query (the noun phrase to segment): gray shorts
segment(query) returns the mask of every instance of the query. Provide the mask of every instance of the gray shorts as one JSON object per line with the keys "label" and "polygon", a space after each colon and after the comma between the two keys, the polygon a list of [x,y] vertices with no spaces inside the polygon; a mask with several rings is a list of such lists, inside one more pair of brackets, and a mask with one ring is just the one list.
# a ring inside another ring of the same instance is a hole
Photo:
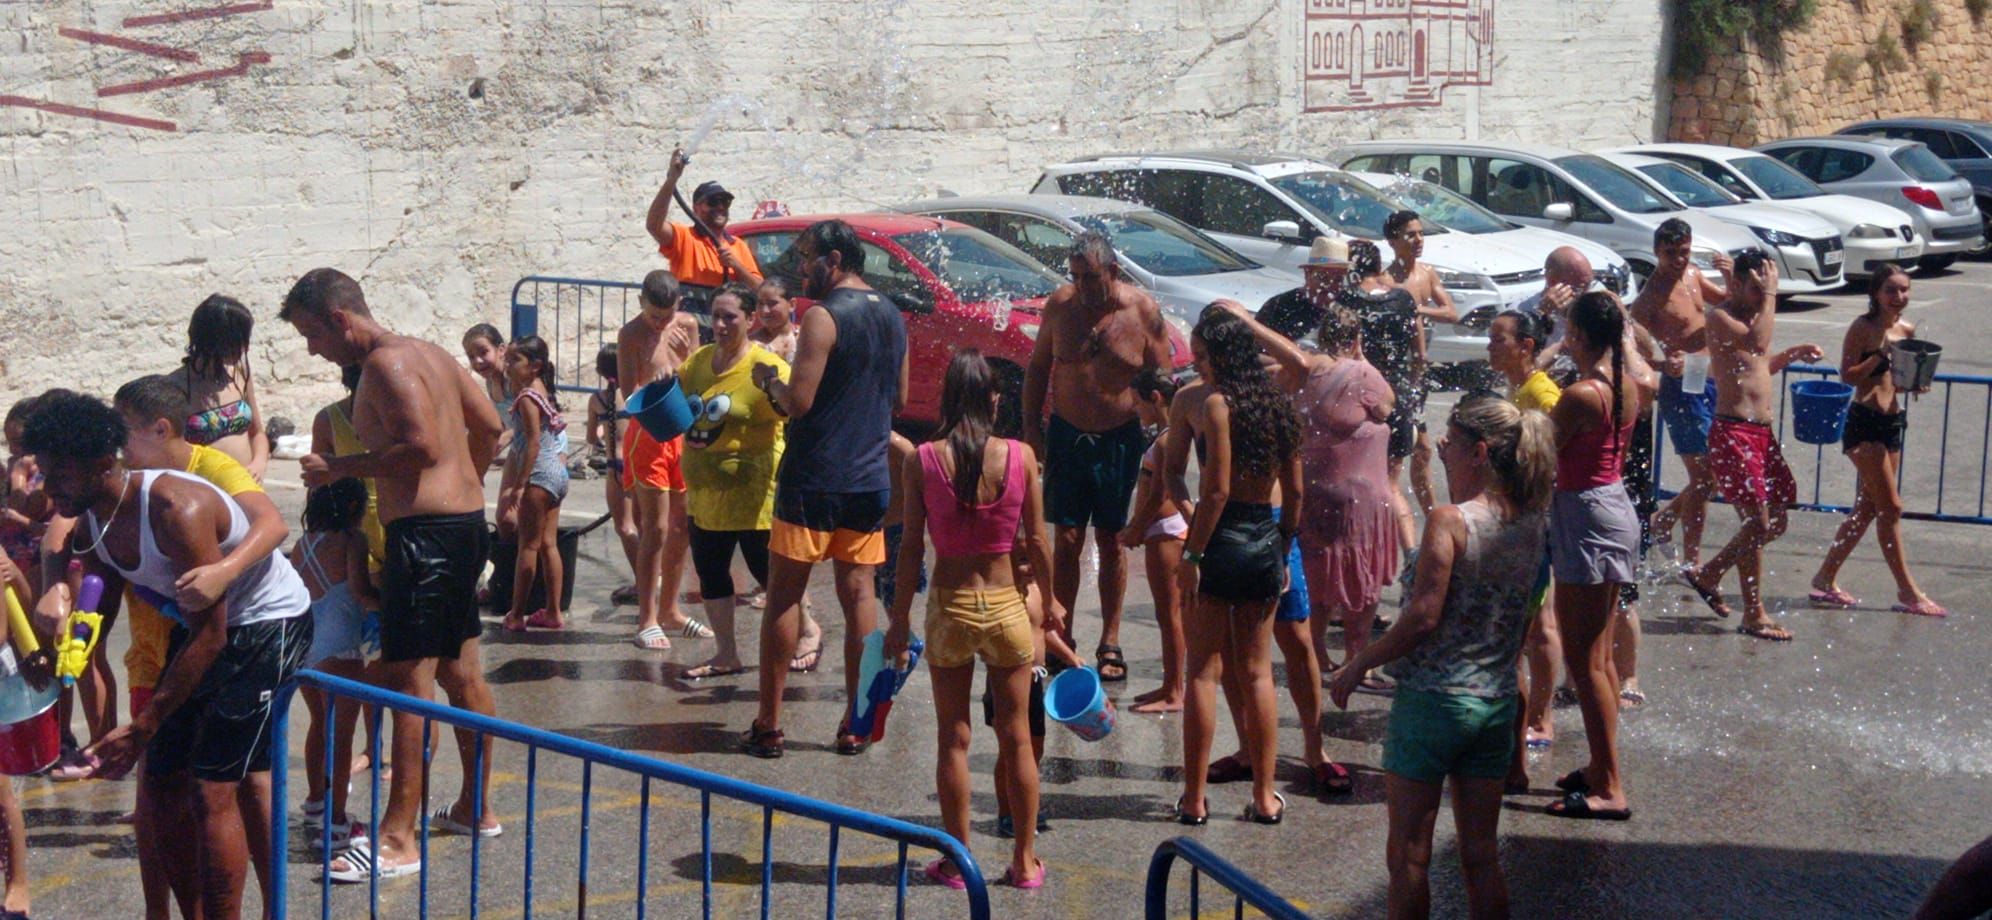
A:
{"label": "gray shorts", "polygon": [[1640,530],[1639,517],[1623,484],[1613,483],[1581,491],[1555,491],[1551,511],[1550,542],[1551,563],[1556,581],[1568,584],[1587,585],[1634,582],[1636,575]]}

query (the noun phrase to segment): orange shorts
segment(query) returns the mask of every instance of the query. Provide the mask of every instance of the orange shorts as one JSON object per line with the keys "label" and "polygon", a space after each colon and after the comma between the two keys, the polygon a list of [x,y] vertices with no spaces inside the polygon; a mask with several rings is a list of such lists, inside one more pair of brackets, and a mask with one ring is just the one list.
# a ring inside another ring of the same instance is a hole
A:
{"label": "orange shorts", "polygon": [[887,564],[883,523],[889,499],[887,491],[855,493],[822,493],[778,487],[769,543],[770,551],[790,559],[812,563],[828,560],[865,565]]}
{"label": "orange shorts", "polygon": [[625,443],[622,481],[625,489],[633,489],[639,485],[658,491],[684,492],[686,487],[681,468],[683,435],[660,442],[651,437],[640,425],[631,425]]}

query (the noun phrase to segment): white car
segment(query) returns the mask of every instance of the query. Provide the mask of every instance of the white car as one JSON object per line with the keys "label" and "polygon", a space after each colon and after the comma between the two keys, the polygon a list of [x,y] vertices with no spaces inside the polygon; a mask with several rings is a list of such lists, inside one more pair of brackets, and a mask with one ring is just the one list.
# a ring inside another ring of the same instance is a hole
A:
{"label": "white car", "polygon": [[1674,161],[1641,154],[1601,153],[1599,157],[1629,170],[1684,205],[1749,230],[1765,244],[1777,260],[1780,292],[1790,294],[1815,293],[1837,289],[1844,284],[1844,240],[1829,222],[1806,212],[1762,202],[1746,202],[1688,167]]}
{"label": "white car", "polygon": [[1888,205],[1852,196],[1829,193],[1781,161],[1748,149],[1706,144],[1666,143],[1617,148],[1614,152],[1636,153],[1671,160],[1689,167],[1746,201],[1765,201],[1811,213],[1829,222],[1843,237],[1845,249],[1844,273],[1851,278],[1866,278],[1883,264],[1914,265],[1923,254],[1923,242],[1917,238],[1903,214]]}

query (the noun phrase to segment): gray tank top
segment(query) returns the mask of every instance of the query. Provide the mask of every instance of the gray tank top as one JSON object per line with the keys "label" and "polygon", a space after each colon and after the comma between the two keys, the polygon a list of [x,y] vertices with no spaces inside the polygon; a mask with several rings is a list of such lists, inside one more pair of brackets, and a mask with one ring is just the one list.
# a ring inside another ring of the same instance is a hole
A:
{"label": "gray tank top", "polygon": [[1544,513],[1523,514],[1505,523],[1484,499],[1459,505],[1467,528],[1466,550],[1455,559],[1439,627],[1408,654],[1385,668],[1400,688],[1498,699],[1517,693],[1516,662],[1528,625],[1531,597],[1543,556],[1546,530]]}

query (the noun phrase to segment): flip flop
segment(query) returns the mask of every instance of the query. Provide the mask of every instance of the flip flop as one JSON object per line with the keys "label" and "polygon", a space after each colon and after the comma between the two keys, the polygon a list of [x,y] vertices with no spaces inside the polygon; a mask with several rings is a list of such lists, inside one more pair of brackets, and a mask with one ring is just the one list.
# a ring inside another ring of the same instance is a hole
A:
{"label": "flip flop", "polygon": [[861,736],[851,733],[847,726],[840,726],[836,736],[834,746],[835,753],[842,756],[856,756],[865,752],[871,744],[871,739],[867,736]]}
{"label": "flip flop", "polygon": [[1034,890],[1042,887],[1045,882],[1048,872],[1041,859],[1036,860],[1037,870],[1035,877],[1022,879],[1015,878],[1014,870],[1007,869],[997,884],[1024,890]]}
{"label": "flip flop", "polygon": [[610,596],[611,603],[616,606],[628,606],[635,605],[638,601],[638,594],[635,585],[631,584],[615,589]]}
{"label": "flip flop", "polygon": [[1394,694],[1395,685],[1386,679],[1372,675],[1363,679],[1356,688],[1358,692],[1374,695],[1381,695],[1386,696]]}
{"label": "flip flop", "polygon": [[487,839],[498,837],[503,833],[503,824],[496,824],[488,828],[475,828],[451,818],[449,805],[437,810],[430,818],[430,826],[432,830],[462,836],[470,836],[474,832],[476,836]]}
{"label": "flip flop", "polygon": [[1921,616],[1942,618],[1949,616],[1949,611],[1933,600],[1923,599],[1910,604],[1897,603],[1891,607],[1891,611]]}
{"label": "flip flop", "polygon": [[1582,768],[1569,773],[1555,781],[1556,788],[1565,792],[1574,792],[1587,793],[1589,789],[1588,781]]}
{"label": "flip flop", "polygon": [[680,631],[682,638],[699,639],[714,638],[714,633],[708,625],[694,618],[688,618]]}
{"label": "flip flop", "polygon": [[924,874],[929,880],[955,890],[965,890],[967,886],[965,880],[959,875],[949,875],[942,870],[947,861],[943,859],[937,859],[925,865]]}
{"label": "flip flop", "polygon": [[554,630],[562,630],[565,626],[564,622],[555,620],[547,610],[543,608],[526,618],[525,626],[537,629]]}
{"label": "flip flop", "polygon": [[1228,755],[1208,764],[1206,775],[1206,782],[1212,784],[1222,784],[1250,780],[1252,776],[1252,768],[1234,755]]}
{"label": "flip flop", "polygon": [[1561,801],[1553,803],[1544,810],[1546,814],[1567,819],[1588,820],[1623,821],[1629,820],[1632,814],[1629,808],[1614,809],[1604,808],[1594,808],[1589,805],[1586,793],[1579,791],[1569,791]]}
{"label": "flip flop", "polygon": [[779,759],[784,755],[785,735],[780,729],[762,729],[756,724],[750,723],[750,728],[743,739],[743,749],[752,756],[764,759]]}
{"label": "flip flop", "polygon": [[1819,609],[1846,609],[1858,607],[1861,601],[1844,590],[1836,588],[1829,591],[1812,590],[1808,595],[1808,602],[1811,607]]}
{"label": "flip flop", "polygon": [[1338,796],[1349,795],[1353,793],[1353,778],[1346,766],[1328,760],[1312,769],[1318,791],[1322,794]]}
{"label": "flip flop", "polygon": [[1646,696],[1642,691],[1635,689],[1627,689],[1620,692],[1619,697],[1622,702],[1634,708],[1644,705],[1646,701]]}
{"label": "flip flop", "polygon": [[1209,810],[1207,798],[1202,801],[1204,814],[1198,815],[1191,815],[1185,810],[1181,799],[1177,802],[1175,820],[1179,825],[1196,827],[1207,825]]}
{"label": "flip flop", "polygon": [[1280,811],[1269,815],[1261,813],[1256,810],[1256,803],[1248,802],[1244,812],[1244,817],[1253,823],[1264,825],[1277,825],[1282,823],[1286,809],[1287,804],[1282,794],[1276,792],[1275,797],[1281,806]]}
{"label": "flip flop", "polygon": [[789,664],[789,670],[793,673],[812,673],[818,668],[821,658],[821,647],[797,655],[792,658]]}
{"label": "flip flop", "polygon": [[1700,574],[1700,568],[1683,567],[1675,576],[1676,580],[1696,593],[1718,618],[1730,619],[1731,613],[1719,590],[1704,589],[1696,580]]}
{"label": "flip flop", "polygon": [[346,861],[346,869],[327,868],[326,875],[335,883],[352,884],[365,882],[371,877],[387,880],[421,872],[422,862],[418,859],[392,866],[380,866],[370,841],[361,840],[353,843],[336,858]]}
{"label": "flip flop", "polygon": [[1774,623],[1741,624],[1736,628],[1739,634],[1762,640],[1777,642],[1788,642],[1793,640],[1794,636],[1790,631]]}
{"label": "flip flop", "polygon": [[709,664],[704,664],[687,670],[684,674],[685,679],[694,681],[743,674],[747,670],[744,665],[724,668]]}
{"label": "flip flop", "polygon": [[659,651],[668,650],[672,647],[669,639],[661,627],[653,625],[640,630],[633,638],[632,643],[640,649]]}
{"label": "flip flop", "polygon": [[[1099,678],[1103,682],[1121,682],[1127,680],[1128,668],[1122,649],[1116,645],[1102,644],[1096,648]],[[1113,674],[1106,670],[1111,667],[1117,669]]]}
{"label": "flip flop", "polygon": [[527,625],[525,621],[519,618],[509,615],[503,619],[502,625],[505,631],[512,633],[522,634],[527,632]]}

